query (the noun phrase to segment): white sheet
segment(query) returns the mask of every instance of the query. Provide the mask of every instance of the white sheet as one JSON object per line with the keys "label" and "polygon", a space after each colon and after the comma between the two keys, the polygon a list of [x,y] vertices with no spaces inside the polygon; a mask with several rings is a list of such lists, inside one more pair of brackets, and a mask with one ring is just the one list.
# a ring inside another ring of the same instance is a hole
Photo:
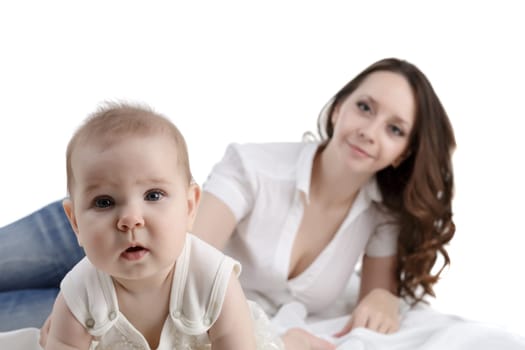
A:
{"label": "white sheet", "polygon": [[305,318],[306,312],[303,306],[297,303],[290,303],[282,308],[272,321],[282,331],[294,327],[299,327],[318,335],[338,345],[336,349],[345,350],[399,350],[403,349],[434,350],[525,350],[525,337],[520,336],[493,325],[467,320],[457,316],[440,313],[427,306],[422,306],[403,312],[401,326],[399,331],[390,335],[384,335],[362,328],[358,328],[341,338],[335,338],[330,336],[342,329],[349,317],[341,317],[323,321],[310,321]]}
{"label": "white sheet", "polygon": [[[272,320],[280,331],[293,327],[301,327],[337,344],[339,350],[416,350],[525,350],[525,338],[492,325],[468,320],[456,316],[443,314],[425,306],[404,312],[399,332],[389,335],[383,335],[362,328],[354,330],[340,339],[336,339],[330,336],[341,329],[347,320],[346,316],[323,321],[308,320],[303,306],[297,303],[293,303],[284,306]],[[0,333],[0,350],[42,350],[38,344],[39,330],[34,327],[15,331]]]}
{"label": "white sheet", "polygon": [[9,332],[0,332],[0,350],[41,350],[42,348],[38,345],[39,333],[39,329],[35,328],[27,328],[23,329]]}

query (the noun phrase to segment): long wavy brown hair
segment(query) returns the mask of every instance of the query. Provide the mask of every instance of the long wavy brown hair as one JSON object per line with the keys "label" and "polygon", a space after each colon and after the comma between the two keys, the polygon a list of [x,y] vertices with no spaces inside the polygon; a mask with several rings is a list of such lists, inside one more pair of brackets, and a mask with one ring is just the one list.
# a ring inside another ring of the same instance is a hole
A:
{"label": "long wavy brown hair", "polygon": [[[332,98],[321,112],[318,123],[319,133],[326,143],[332,138],[334,126],[331,121],[331,116],[337,106],[341,104],[362,82],[370,74],[377,71],[390,71],[404,76],[412,88],[416,106],[415,124],[410,136],[409,144],[410,154],[398,167],[389,166],[375,174],[383,198],[382,206],[392,214],[399,229],[397,261],[397,275],[398,295],[409,298],[414,303],[421,302],[426,295],[435,296],[433,288],[444,268],[451,263],[445,246],[454,237],[455,227],[452,217],[453,173],[451,157],[456,145],[453,130],[446,112],[427,77],[414,65],[404,60],[393,58],[387,58],[374,63],[349,82]],[[440,253],[444,262],[436,273],[432,272]]]}

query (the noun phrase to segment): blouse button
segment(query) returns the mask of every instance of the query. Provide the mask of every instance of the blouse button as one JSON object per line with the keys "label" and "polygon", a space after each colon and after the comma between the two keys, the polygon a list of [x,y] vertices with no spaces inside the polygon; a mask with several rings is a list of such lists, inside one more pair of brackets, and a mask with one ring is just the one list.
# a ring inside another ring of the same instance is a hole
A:
{"label": "blouse button", "polygon": [[174,312],[173,313],[173,317],[178,319],[179,317],[180,319],[181,313],[180,311],[176,311]]}
{"label": "blouse button", "polygon": [[211,325],[211,319],[209,318],[205,318],[203,322],[204,322],[204,325],[209,326]]}
{"label": "blouse button", "polygon": [[114,320],[115,319],[117,315],[115,311],[111,311],[108,316],[108,317],[110,320]]}
{"label": "blouse button", "polygon": [[91,318],[90,318],[86,320],[86,327],[91,329],[92,328],[94,327],[95,323],[95,321]]}

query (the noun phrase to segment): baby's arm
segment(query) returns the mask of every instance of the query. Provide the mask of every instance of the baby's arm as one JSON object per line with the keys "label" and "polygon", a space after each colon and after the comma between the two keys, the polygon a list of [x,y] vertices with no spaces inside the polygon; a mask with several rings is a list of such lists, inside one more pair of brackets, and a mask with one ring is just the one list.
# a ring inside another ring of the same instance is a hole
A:
{"label": "baby's arm", "polygon": [[209,331],[209,336],[213,350],[229,350],[233,349],[254,350],[256,349],[254,330],[253,323],[247,301],[236,275],[232,274],[225,297],[220,315]]}
{"label": "baby's arm", "polygon": [[59,293],[54,305],[51,316],[52,320],[46,343],[45,349],[56,350],[69,350],[78,349],[85,350],[89,349],[93,337],[88,333],[84,327],[74,316],[69,309],[61,293]]}

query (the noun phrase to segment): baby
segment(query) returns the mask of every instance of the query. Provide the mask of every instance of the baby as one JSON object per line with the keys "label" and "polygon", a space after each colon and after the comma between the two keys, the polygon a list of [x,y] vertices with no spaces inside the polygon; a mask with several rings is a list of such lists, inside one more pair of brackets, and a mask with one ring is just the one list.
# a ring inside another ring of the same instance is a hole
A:
{"label": "baby", "polygon": [[282,349],[283,343],[277,336],[255,337],[256,334],[272,334],[265,330],[257,331],[257,327],[267,327],[269,323],[264,315],[247,302],[237,278],[240,272],[240,264],[190,233],[200,197],[200,189],[192,180],[185,141],[178,129],[167,119],[148,108],[129,104],[108,104],[90,116],[74,135],[67,148],[67,185],[69,197],[63,201],[63,208],[87,256],[73,268],[64,279],[52,312],[50,327],[45,349],[173,349],[177,348],[208,349]]}

